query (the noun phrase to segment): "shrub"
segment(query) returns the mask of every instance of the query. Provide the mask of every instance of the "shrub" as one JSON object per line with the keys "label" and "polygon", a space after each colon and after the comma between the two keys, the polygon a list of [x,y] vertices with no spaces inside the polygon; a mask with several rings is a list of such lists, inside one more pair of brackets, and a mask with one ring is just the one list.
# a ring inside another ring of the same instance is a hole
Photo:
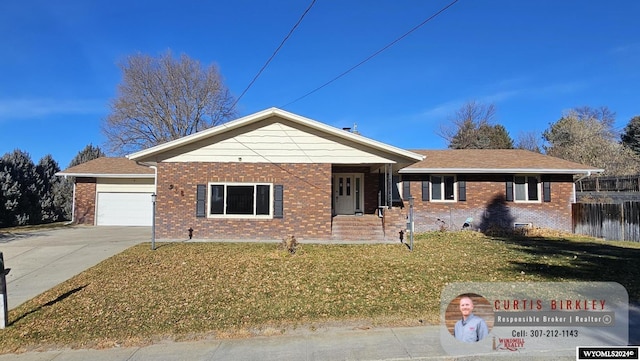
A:
{"label": "shrub", "polygon": [[299,244],[295,237],[296,236],[291,235],[284,238],[281,244],[281,248],[288,251],[291,254],[295,254],[296,251]]}

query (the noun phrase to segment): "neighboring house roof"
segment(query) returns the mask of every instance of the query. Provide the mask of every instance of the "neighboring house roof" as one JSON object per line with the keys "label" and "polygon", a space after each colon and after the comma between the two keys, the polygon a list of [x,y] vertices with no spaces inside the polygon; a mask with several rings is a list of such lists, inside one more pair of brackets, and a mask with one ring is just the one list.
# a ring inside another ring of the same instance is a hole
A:
{"label": "neighboring house roof", "polygon": [[519,173],[554,174],[589,174],[603,172],[604,170],[542,154],[520,149],[456,149],[454,150],[417,150],[413,152],[427,156],[424,160],[413,164],[400,170],[400,173],[502,173],[514,174]]}
{"label": "neighboring house roof", "polygon": [[134,161],[121,157],[116,158],[108,157],[101,157],[69,168],[55,174],[61,176],[88,177],[113,178],[155,178],[155,173],[154,169],[138,164]]}
{"label": "neighboring house roof", "polygon": [[[188,159],[203,159],[200,161],[234,161],[250,159],[273,162],[312,162],[349,163],[348,157],[340,158],[346,151],[358,149],[349,156],[355,159],[360,157],[361,163],[368,163],[383,159],[387,162],[396,162],[404,166],[422,160],[424,156],[389,145],[276,108],[270,108],[154,147],[128,155],[129,159],[145,163],[166,160],[172,161]],[[291,151],[302,157],[290,157]],[[331,150],[326,145],[337,146]],[[185,154],[189,155],[184,158],[177,158]],[[205,152],[198,150],[208,148]],[[335,152],[330,154],[327,150]]]}

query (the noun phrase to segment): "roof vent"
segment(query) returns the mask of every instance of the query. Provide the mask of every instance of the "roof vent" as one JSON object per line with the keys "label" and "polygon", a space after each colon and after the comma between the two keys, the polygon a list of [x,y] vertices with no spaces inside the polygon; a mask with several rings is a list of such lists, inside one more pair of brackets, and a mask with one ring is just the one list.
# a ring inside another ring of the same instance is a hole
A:
{"label": "roof vent", "polygon": [[355,134],[360,134],[358,130],[357,129],[357,125],[358,124],[354,123],[353,128],[349,127],[343,127],[342,129],[345,131]]}

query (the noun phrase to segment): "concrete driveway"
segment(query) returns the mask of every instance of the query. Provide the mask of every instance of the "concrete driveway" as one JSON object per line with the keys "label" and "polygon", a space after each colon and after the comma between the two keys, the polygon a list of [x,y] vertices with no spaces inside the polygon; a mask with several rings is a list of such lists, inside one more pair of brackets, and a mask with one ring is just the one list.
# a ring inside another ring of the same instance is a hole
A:
{"label": "concrete driveway", "polygon": [[3,254],[6,268],[12,268],[7,277],[7,298],[9,310],[13,308],[83,271],[116,254],[134,245],[151,240],[151,227],[109,227],[69,226],[69,227],[32,231],[9,233],[0,233],[0,250]]}

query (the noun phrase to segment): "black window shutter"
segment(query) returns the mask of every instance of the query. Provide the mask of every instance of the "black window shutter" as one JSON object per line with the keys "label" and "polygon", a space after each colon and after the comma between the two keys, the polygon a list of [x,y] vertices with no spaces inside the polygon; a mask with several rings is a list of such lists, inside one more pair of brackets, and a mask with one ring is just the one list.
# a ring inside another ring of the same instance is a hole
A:
{"label": "black window shutter", "polygon": [[546,202],[551,202],[551,186],[550,177],[548,176],[544,176],[542,177],[543,185],[543,201]]}
{"label": "black window shutter", "polygon": [[507,176],[506,181],[506,193],[505,200],[508,202],[512,202],[514,201],[513,188],[513,181],[512,177]]}
{"label": "black window shutter", "polygon": [[423,180],[422,183],[422,201],[429,201],[429,181],[425,180]]}
{"label": "black window shutter", "polygon": [[466,201],[466,181],[460,177],[458,177],[458,193],[459,191],[458,197],[458,201]]}
{"label": "black window shutter", "polygon": [[276,218],[284,218],[283,209],[283,185],[275,185],[274,188],[274,212],[273,217]]}
{"label": "black window shutter", "polygon": [[411,181],[407,180],[403,180],[403,200],[409,200],[410,196],[411,198],[411,193],[410,189]]}
{"label": "black window shutter", "polygon": [[197,203],[196,208],[196,217],[205,217],[206,215],[206,185],[202,184],[198,184],[197,187],[197,192],[196,199]]}

